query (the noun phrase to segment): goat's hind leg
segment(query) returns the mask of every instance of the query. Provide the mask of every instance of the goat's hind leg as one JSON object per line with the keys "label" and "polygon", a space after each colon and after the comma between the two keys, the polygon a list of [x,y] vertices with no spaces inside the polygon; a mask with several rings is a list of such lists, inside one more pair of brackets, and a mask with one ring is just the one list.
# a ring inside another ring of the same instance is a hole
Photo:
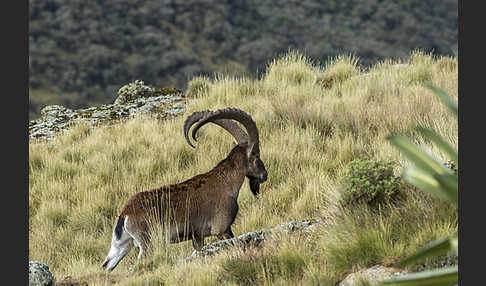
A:
{"label": "goat's hind leg", "polygon": [[137,237],[136,235],[134,239],[134,243],[139,249],[139,253],[137,257],[137,260],[139,260],[147,256],[148,252],[152,249],[152,245],[148,236],[144,235],[140,235]]}
{"label": "goat's hind leg", "polygon": [[137,257],[137,260],[139,260],[146,256],[148,251],[151,247],[150,239],[148,235],[149,234],[143,233],[145,232],[129,231],[127,228],[127,232],[132,236],[133,240],[133,244],[139,249],[139,253]]}

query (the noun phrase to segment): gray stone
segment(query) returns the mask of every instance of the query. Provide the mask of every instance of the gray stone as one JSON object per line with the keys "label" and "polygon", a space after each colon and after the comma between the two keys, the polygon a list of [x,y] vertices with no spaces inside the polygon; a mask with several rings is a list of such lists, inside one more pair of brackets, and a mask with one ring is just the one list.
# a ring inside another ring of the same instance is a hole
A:
{"label": "gray stone", "polygon": [[154,96],[155,89],[149,86],[145,85],[143,81],[139,80],[135,80],[135,82],[126,85],[120,88],[118,92],[118,96],[114,102],[114,104],[123,104],[141,97],[147,97]]}
{"label": "gray stone", "polygon": [[359,282],[364,280],[370,283],[370,285],[378,285],[384,280],[393,278],[405,275],[407,272],[404,270],[382,266],[383,265],[375,265],[375,266],[352,273],[346,276],[346,278],[337,285],[342,286],[351,286],[360,285]]}
{"label": "gray stone", "polygon": [[54,278],[47,265],[43,264],[42,262],[36,261],[29,261],[29,286],[50,286],[54,285]]}
{"label": "gray stone", "polygon": [[156,105],[152,103],[148,103],[144,105],[139,108],[139,112],[142,113],[148,113],[152,111],[156,106]]}
{"label": "gray stone", "polygon": [[314,220],[285,222],[271,228],[267,228],[246,233],[233,238],[210,243],[206,244],[200,251],[195,251],[188,257],[183,260],[186,261],[191,260],[195,258],[209,256],[214,254],[230,246],[235,246],[244,248],[250,246],[256,246],[263,242],[269,234],[275,231],[283,231],[289,233],[296,231],[311,231],[313,227],[314,227],[322,222],[317,219],[312,219]]}
{"label": "gray stone", "polygon": [[56,116],[59,114],[68,112],[73,111],[69,109],[60,105],[49,105],[42,108],[40,112],[41,116]]}
{"label": "gray stone", "polygon": [[170,116],[184,114],[186,102],[181,94],[172,94],[160,95],[156,93],[154,88],[146,85],[141,81],[136,81],[123,87],[119,91],[120,95],[115,104],[111,104],[74,110],[58,105],[51,105],[44,107],[41,111],[41,117],[35,120],[29,121],[29,139],[42,139],[51,140],[60,132],[67,130],[76,123],[88,123],[92,129],[102,126],[99,123],[131,117],[142,114],[159,119],[165,119],[169,114]]}
{"label": "gray stone", "polygon": [[101,111],[97,112],[94,112],[92,115],[93,118],[97,118],[101,117],[106,116],[106,113]]}

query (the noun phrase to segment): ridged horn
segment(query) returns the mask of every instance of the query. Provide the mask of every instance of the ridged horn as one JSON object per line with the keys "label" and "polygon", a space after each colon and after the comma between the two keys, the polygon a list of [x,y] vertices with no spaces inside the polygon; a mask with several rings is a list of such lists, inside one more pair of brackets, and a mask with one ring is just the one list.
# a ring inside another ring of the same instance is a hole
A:
{"label": "ridged horn", "polygon": [[[234,137],[238,144],[240,143],[247,142],[248,138],[247,134],[243,131],[237,123],[231,120],[227,119],[218,119],[209,121],[223,128],[227,131]],[[207,115],[213,111],[205,110],[207,111],[200,111],[192,113],[191,115],[187,117],[184,123],[184,135],[187,142],[191,147],[195,148],[195,147],[190,140],[188,135],[189,131],[193,124],[199,121]],[[193,135],[193,140],[197,141],[195,137]]]}
{"label": "ridged horn", "polygon": [[192,136],[194,139],[197,132],[200,128],[209,122],[214,122],[215,120],[226,119],[235,120],[241,123],[245,128],[248,134],[248,144],[255,152],[259,152],[259,135],[257,127],[255,122],[250,115],[240,109],[234,108],[219,109],[221,110],[211,111],[207,112],[197,123],[192,132]]}

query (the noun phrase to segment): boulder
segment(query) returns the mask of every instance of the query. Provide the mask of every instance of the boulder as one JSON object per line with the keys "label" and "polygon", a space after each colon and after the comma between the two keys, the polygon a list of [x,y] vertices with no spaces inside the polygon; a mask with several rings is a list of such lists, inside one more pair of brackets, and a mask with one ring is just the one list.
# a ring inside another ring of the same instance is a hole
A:
{"label": "boulder", "polygon": [[29,286],[50,286],[54,285],[54,279],[52,274],[49,269],[49,267],[41,262],[37,261],[29,261]]}
{"label": "boulder", "polygon": [[297,231],[309,232],[317,225],[321,223],[321,220],[317,219],[312,220],[294,221],[281,223],[275,227],[267,228],[246,233],[233,238],[210,243],[206,244],[200,251],[195,251],[183,260],[188,261],[200,257],[210,256],[230,246],[236,246],[244,248],[250,246],[256,246],[263,242],[270,233],[277,231],[283,231],[287,233],[291,233]]}
{"label": "boulder", "polygon": [[45,117],[57,117],[60,115],[64,115],[68,116],[72,114],[73,112],[71,109],[64,107],[60,105],[48,105],[41,109],[40,114]]}
{"label": "boulder", "polygon": [[29,121],[29,139],[52,139],[60,132],[66,131],[75,124],[82,122],[89,124],[90,128],[96,128],[100,126],[104,123],[112,123],[119,120],[143,114],[158,119],[163,119],[183,114],[185,112],[186,100],[183,95],[182,91],[174,88],[155,88],[144,84],[143,81],[138,80],[119,89],[119,95],[114,104],[108,104],[99,106],[95,106],[74,110],[58,105],[51,105],[44,107],[41,111],[41,117],[35,120]]}
{"label": "boulder", "polygon": [[379,285],[382,281],[404,275],[407,273],[405,270],[396,269],[396,268],[387,267],[380,265],[375,265],[375,266],[352,273],[346,276],[347,277],[338,284],[340,286],[356,286],[363,285],[362,283],[365,281],[369,283],[369,285]]}
{"label": "boulder", "polygon": [[140,80],[135,80],[134,82],[129,84],[125,85],[118,90],[118,96],[114,102],[114,104],[125,104],[138,98],[145,97],[150,97],[154,96],[155,89],[152,87],[144,84],[144,82]]}

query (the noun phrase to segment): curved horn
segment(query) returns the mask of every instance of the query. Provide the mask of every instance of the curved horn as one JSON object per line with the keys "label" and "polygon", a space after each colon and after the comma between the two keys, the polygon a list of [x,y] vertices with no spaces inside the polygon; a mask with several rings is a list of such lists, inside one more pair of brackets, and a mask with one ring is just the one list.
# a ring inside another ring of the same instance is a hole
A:
{"label": "curved horn", "polygon": [[211,111],[207,112],[199,121],[192,131],[192,136],[194,139],[198,130],[208,122],[213,122],[220,119],[230,119],[235,120],[241,123],[245,128],[247,130],[249,139],[248,144],[253,150],[258,151],[259,149],[259,136],[257,127],[255,122],[250,115],[240,109],[234,108],[219,109],[221,110]]}
{"label": "curved horn", "polygon": [[[246,133],[241,129],[237,123],[231,120],[227,119],[217,119],[209,122],[211,122],[218,125],[228,131],[236,140],[238,144],[244,142],[248,142],[248,137]],[[184,135],[186,140],[191,147],[196,148],[191,142],[188,136],[188,133],[192,125],[200,120],[212,111],[206,110],[208,111],[201,111],[192,113],[184,122]],[[193,140],[197,141],[195,137],[193,135]]]}

